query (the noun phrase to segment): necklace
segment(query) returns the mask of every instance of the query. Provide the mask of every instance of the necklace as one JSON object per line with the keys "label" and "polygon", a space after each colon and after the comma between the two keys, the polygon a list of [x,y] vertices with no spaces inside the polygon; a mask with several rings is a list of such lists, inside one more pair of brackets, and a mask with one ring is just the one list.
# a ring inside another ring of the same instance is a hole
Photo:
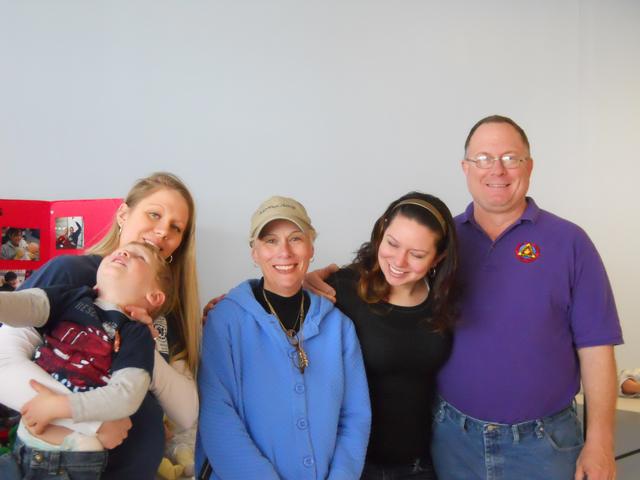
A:
{"label": "necklace", "polygon": [[[299,314],[297,320],[292,329],[287,329],[277,314],[274,308],[268,299],[264,287],[262,290],[263,297],[271,313],[278,321],[289,342],[296,350],[297,361],[293,361],[302,374],[303,374],[309,363],[308,357],[302,346],[303,341],[302,330],[305,318],[304,311],[304,294],[302,291]],[[298,327],[298,331],[296,333],[296,326]]]}

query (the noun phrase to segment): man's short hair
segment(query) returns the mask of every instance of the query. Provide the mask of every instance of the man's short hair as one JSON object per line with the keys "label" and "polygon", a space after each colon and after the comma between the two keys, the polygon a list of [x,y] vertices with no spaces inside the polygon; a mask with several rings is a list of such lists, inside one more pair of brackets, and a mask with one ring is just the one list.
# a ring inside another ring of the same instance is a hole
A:
{"label": "man's short hair", "polygon": [[21,235],[22,233],[20,229],[13,227],[11,227],[7,229],[6,233],[6,237],[9,238],[13,237],[17,235]]}
{"label": "man's short hair", "polygon": [[4,274],[4,279],[5,283],[8,283],[13,281],[18,279],[16,278],[18,278],[16,273],[12,271],[9,271]]}
{"label": "man's short hair", "polygon": [[475,132],[481,125],[489,123],[505,123],[510,125],[517,131],[526,147],[530,152],[530,146],[529,141],[525,132],[515,121],[508,117],[500,115],[492,115],[481,119],[472,127],[466,139],[464,146],[465,153],[472,137]]}

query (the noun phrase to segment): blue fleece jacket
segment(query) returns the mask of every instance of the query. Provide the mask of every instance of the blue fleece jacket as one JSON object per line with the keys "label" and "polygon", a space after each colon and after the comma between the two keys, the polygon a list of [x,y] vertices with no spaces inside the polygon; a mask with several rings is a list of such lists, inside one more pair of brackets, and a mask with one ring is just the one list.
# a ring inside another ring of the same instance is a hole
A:
{"label": "blue fleece jacket", "polygon": [[310,294],[311,302],[302,331],[304,348],[308,355],[309,365],[302,375],[292,360],[295,350],[289,343],[276,318],[266,312],[254,297],[249,280],[234,289],[209,313],[205,328],[199,374],[200,412],[196,452],[196,464],[199,472],[206,455],[213,468],[212,478],[225,480],[276,479],[298,480],[337,479],[353,480],[359,478],[364,462],[370,427],[370,407],[366,378],[360,348],[352,322],[326,299]]}

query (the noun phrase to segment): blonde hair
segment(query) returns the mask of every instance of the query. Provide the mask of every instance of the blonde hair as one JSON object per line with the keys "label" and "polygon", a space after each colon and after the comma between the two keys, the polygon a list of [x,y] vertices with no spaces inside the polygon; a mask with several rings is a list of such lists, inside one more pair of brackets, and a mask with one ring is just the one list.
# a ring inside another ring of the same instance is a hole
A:
{"label": "blonde hair", "polygon": [[[189,211],[189,218],[180,244],[173,253],[169,265],[174,281],[170,292],[165,292],[168,300],[165,304],[166,311],[172,312],[176,320],[169,325],[176,330],[178,340],[171,352],[172,360],[184,359],[195,376],[198,364],[202,329],[197,277],[195,261],[195,204],[190,192],[182,181],[175,175],[165,172],[157,172],[138,180],[130,190],[124,202],[130,208],[134,208],[143,199],[160,190],[167,189],[177,191],[186,201]],[[120,226],[114,217],[113,225],[102,239],[85,253],[106,256],[120,246]]]}
{"label": "blonde hair", "polygon": [[134,245],[147,251],[151,257],[151,261],[148,266],[153,269],[156,286],[165,294],[165,298],[163,304],[158,306],[154,310],[149,312],[152,316],[166,315],[169,311],[169,307],[173,302],[172,296],[174,293],[173,285],[175,284],[170,265],[160,254],[159,250],[150,244],[136,241],[132,241],[123,246]]}

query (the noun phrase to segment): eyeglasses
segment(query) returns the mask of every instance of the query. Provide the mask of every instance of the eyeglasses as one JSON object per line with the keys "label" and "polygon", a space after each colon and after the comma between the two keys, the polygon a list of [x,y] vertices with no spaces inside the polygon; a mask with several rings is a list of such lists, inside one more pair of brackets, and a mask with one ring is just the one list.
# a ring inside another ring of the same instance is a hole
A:
{"label": "eyeglasses", "polygon": [[529,159],[529,157],[517,156],[514,154],[505,154],[498,157],[492,157],[486,154],[479,154],[472,158],[465,158],[464,160],[475,164],[477,168],[484,169],[489,169],[493,167],[495,162],[499,160],[506,169],[512,169],[519,168],[522,163]]}

